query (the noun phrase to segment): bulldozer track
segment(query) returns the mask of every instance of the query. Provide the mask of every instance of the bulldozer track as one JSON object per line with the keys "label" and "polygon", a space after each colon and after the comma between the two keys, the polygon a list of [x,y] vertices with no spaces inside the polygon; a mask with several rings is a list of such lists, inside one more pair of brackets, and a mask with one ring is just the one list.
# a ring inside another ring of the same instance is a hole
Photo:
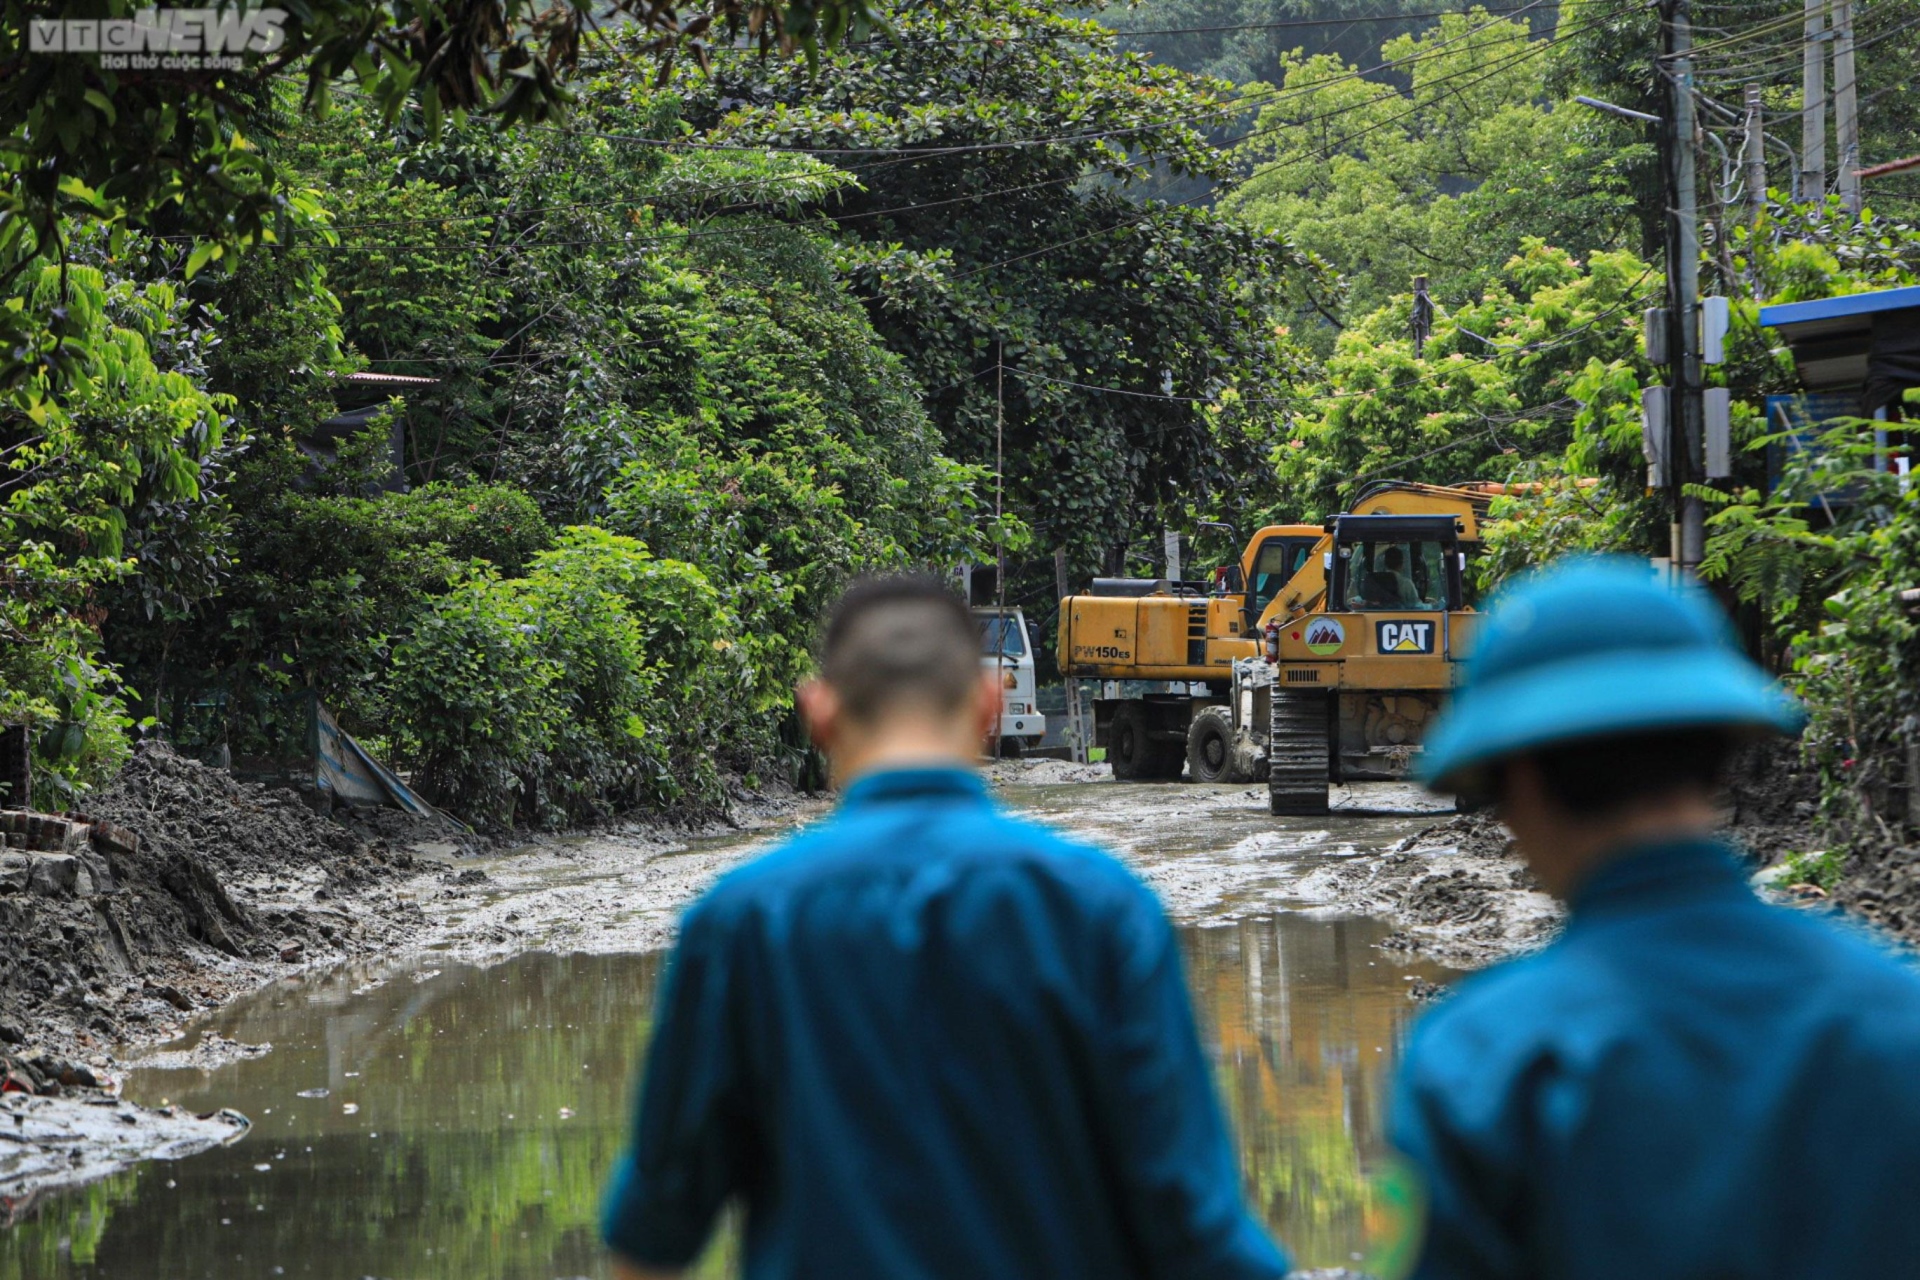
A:
{"label": "bulldozer track", "polygon": [[1275,689],[1272,695],[1268,755],[1269,810],[1274,815],[1314,816],[1328,813],[1330,699],[1321,691]]}

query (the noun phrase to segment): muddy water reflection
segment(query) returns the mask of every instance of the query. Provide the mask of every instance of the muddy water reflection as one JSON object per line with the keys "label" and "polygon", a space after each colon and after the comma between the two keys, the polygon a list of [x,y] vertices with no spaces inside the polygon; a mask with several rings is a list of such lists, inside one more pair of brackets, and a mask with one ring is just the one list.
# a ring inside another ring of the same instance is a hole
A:
{"label": "muddy water reflection", "polygon": [[[256,1130],[237,1146],[175,1164],[150,1164],[66,1198],[0,1239],[0,1275],[30,1277],[508,1277],[531,1280],[606,1274],[591,1229],[599,1186],[622,1141],[631,1071],[660,969],[658,957],[536,955],[490,967],[399,970],[369,990],[369,974],[353,970],[277,988],[218,1017],[209,1029],[245,1042],[272,1042],[273,1053],[214,1072],[148,1071],[130,1080],[129,1093],[151,1102],[166,1098],[199,1110],[232,1105],[256,1119]],[[1304,1262],[1343,1262],[1361,1241],[1368,1204],[1363,1175],[1379,1154],[1378,1127],[1387,1073],[1413,1006],[1404,995],[1410,973],[1370,945],[1382,931],[1375,923],[1284,914],[1184,932],[1192,982],[1242,1147],[1250,1194]],[[729,1259],[716,1256],[703,1271],[727,1274]]]}

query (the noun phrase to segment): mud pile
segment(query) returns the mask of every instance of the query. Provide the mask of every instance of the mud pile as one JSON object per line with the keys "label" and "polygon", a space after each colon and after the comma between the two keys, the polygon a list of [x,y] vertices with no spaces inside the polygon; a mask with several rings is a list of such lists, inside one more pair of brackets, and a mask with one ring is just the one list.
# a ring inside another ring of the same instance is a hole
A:
{"label": "mud pile", "polygon": [[1305,897],[1346,905],[1393,922],[1397,930],[1380,943],[1384,948],[1416,952],[1456,967],[1471,968],[1544,945],[1555,934],[1563,911],[1540,887],[1512,849],[1506,830],[1489,815],[1458,815],[1422,829],[1375,858],[1363,858],[1313,872],[1301,886]]}
{"label": "mud pile", "polygon": [[1813,826],[1819,799],[1819,779],[1802,759],[1798,742],[1781,740],[1756,744],[1743,750],[1730,764],[1726,800],[1731,834],[1762,865],[1770,865],[1789,855],[1819,848]]}
{"label": "mud pile", "polygon": [[1863,918],[1889,934],[1913,946],[1920,947],[1920,849],[1902,848],[1882,851],[1879,855],[1860,859],[1834,890],[1831,901]]}
{"label": "mud pile", "polygon": [[409,905],[376,899],[375,887],[412,867],[412,857],[384,841],[371,842],[307,808],[295,793],[239,783],[230,776],[151,744],[142,747],[118,779],[87,801],[87,813],[138,834],[136,851],[99,850],[86,857],[87,875],[0,885],[0,1051],[17,1062],[46,1053],[103,1064],[107,1045],[164,1038],[184,1015],[300,963],[354,954],[398,939],[408,924]]}
{"label": "mud pile", "polygon": [[[1475,967],[1509,955],[1536,949],[1552,939],[1565,913],[1542,889],[1512,848],[1509,834],[1490,814],[1459,815],[1418,832],[1374,862],[1340,868],[1330,889],[1350,894],[1368,910],[1394,921],[1400,928],[1381,945],[1421,953],[1460,967]],[[1802,763],[1796,743],[1763,743],[1743,750],[1732,764],[1724,800],[1727,834],[1762,867],[1813,847],[1818,782]],[[1920,943],[1920,863],[1890,858],[1850,880],[1834,897],[1882,926]]]}

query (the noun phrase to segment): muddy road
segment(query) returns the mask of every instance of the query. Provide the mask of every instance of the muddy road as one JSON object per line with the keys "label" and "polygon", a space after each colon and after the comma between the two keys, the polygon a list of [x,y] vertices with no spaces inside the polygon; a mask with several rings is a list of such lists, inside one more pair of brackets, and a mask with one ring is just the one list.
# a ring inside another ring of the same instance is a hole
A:
{"label": "muddy road", "polygon": [[[432,866],[440,850],[416,848],[428,869],[393,889],[419,909],[417,944],[404,956],[308,970],[206,1015],[181,1038],[131,1061],[126,1098],[191,1114],[231,1107],[254,1125],[241,1139],[185,1160],[148,1162],[85,1187],[42,1196],[24,1221],[0,1235],[0,1276],[499,1276],[516,1280],[606,1273],[591,1229],[600,1184],[623,1139],[633,1072],[650,1023],[651,1000],[678,912],[719,874],[779,837],[777,827],[685,843],[627,835],[584,837]],[[1113,784],[1102,770],[1042,762],[995,767],[1002,794],[1021,809],[1117,850],[1162,896],[1180,927],[1196,1005],[1231,1113],[1253,1202],[1308,1266],[1348,1266],[1364,1248],[1389,1078],[1407,1027],[1422,1007],[1409,994],[1456,975],[1422,951],[1446,951],[1447,938],[1393,913],[1407,886],[1503,873],[1504,862],[1468,841],[1447,842],[1446,817],[1412,787],[1355,788],[1326,820],[1271,819],[1259,788]],[[1525,886],[1513,886],[1480,925],[1484,952],[1531,911]],[[732,1239],[724,1235],[700,1274],[729,1275]]]}

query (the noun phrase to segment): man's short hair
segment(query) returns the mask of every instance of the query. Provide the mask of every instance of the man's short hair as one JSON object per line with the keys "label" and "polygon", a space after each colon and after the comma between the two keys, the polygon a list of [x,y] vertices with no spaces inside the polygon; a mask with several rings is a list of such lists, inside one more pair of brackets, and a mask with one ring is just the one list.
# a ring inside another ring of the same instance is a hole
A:
{"label": "man's short hair", "polygon": [[825,628],[820,664],[823,678],[837,693],[848,716],[861,723],[873,723],[902,708],[948,716],[966,708],[980,679],[982,650],[978,622],[956,593],[934,576],[915,574],[868,578],[853,585],[838,602]]}
{"label": "man's short hair", "polygon": [[[1646,801],[1662,799],[1686,790],[1716,790],[1724,779],[1725,766],[1736,746],[1735,737],[1724,726],[1629,733],[1580,739],[1535,749],[1525,754],[1536,763],[1547,798],[1572,816],[1599,819]],[[1504,763],[1493,770],[1496,802],[1505,788]]]}

